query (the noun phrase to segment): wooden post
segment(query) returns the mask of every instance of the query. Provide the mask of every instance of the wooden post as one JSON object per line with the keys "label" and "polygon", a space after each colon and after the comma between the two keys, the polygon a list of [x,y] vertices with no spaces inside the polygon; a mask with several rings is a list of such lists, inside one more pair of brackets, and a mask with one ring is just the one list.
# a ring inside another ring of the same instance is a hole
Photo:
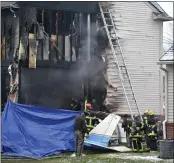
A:
{"label": "wooden post", "polygon": [[22,41],[20,39],[19,50],[19,59],[23,58],[25,54],[25,50],[23,44],[22,46]]}
{"label": "wooden post", "polygon": [[37,45],[36,34],[29,33],[29,68],[36,68],[36,63],[37,49]]}
{"label": "wooden post", "polygon": [[63,36],[63,60],[65,60],[65,38],[66,24],[66,12],[63,12],[63,21],[62,19],[63,23],[63,28],[62,32]]}
{"label": "wooden post", "polygon": [[[42,39],[41,44],[42,48],[40,49],[42,49],[41,52],[42,60],[44,60],[44,46],[43,48],[44,44],[44,39]],[[44,12],[45,12],[43,8],[42,13],[42,25],[44,28]]]}
{"label": "wooden post", "polygon": [[[57,43],[56,41],[56,45],[59,49],[58,44],[58,32],[59,34],[58,26],[59,12],[57,12],[56,15],[56,37]],[[59,53],[57,49],[56,51],[56,57],[58,61],[59,59]]]}
{"label": "wooden post", "polygon": [[[49,36],[51,39],[52,29],[51,31],[52,27],[52,12],[50,9],[49,14],[49,21],[50,19],[49,24]],[[52,57],[51,54],[52,56],[51,51],[51,45],[52,43],[50,39],[49,44],[49,60],[53,59],[52,58]]]}
{"label": "wooden post", "polygon": [[73,38],[72,40],[73,36],[73,12],[69,13],[71,14],[70,17],[71,28],[70,29],[70,59],[71,63],[72,61],[73,49],[72,51],[73,45],[72,47],[73,43],[72,44]]}

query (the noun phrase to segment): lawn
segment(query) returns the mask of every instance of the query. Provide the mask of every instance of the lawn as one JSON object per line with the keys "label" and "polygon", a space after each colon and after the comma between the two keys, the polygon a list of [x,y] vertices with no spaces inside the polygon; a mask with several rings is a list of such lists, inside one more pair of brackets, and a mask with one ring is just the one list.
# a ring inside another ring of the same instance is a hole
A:
{"label": "lawn", "polygon": [[[70,159],[61,159],[63,158],[56,159],[40,160],[2,160],[2,163],[138,163],[141,161],[139,160],[130,160],[126,159],[122,160],[124,159],[114,158],[102,158],[104,159],[98,158],[94,158],[86,157],[81,160],[72,158]],[[143,161],[140,162],[142,163],[152,163],[152,161],[143,160]]]}
{"label": "lawn", "polygon": [[88,153],[87,156],[82,157],[82,159],[71,157],[71,153],[69,154],[64,154],[47,158],[47,159],[38,160],[30,159],[24,159],[20,160],[15,159],[11,160],[2,160],[2,163],[141,163],[150,163],[154,162],[159,163],[173,163],[173,160],[164,160],[157,158],[158,154],[158,153],[136,153],[98,153],[96,154],[92,153]]}

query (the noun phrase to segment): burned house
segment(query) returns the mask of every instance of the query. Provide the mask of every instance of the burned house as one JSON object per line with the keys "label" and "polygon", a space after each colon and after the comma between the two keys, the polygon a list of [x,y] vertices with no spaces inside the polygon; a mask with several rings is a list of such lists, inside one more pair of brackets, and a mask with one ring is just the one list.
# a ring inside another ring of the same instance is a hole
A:
{"label": "burned house", "polygon": [[[2,17],[1,30],[2,36],[1,54],[2,62],[2,84],[3,92],[2,101],[5,103],[8,91],[10,90],[10,98],[14,100],[14,97],[20,103],[31,104],[59,108],[68,108],[72,98],[79,99],[88,98],[89,102],[94,96],[99,107],[104,103],[111,112],[115,112],[120,115],[128,113],[128,106],[118,72],[108,40],[105,29],[104,29],[98,2],[1,2]],[[172,20],[156,2],[109,2],[109,6],[117,35],[129,75],[139,109],[141,114],[147,109],[151,109],[158,115],[162,115],[162,75],[156,62],[163,53],[162,43],[163,37],[163,22]],[[19,67],[16,71],[18,75],[9,75],[8,69],[10,69],[9,65],[15,60],[17,55],[18,57],[16,67]],[[133,108],[132,113],[137,115],[137,110]],[[13,83],[11,77],[14,76]]]}
{"label": "burned house", "polygon": [[97,19],[97,14],[99,11],[97,2],[25,2],[1,2],[1,45],[2,93],[2,104],[5,104],[8,96],[12,101],[16,101],[20,103],[57,108],[68,108],[72,98],[81,99],[88,97],[89,101],[94,96],[99,104],[101,104],[103,100],[101,94],[104,96],[106,84],[105,85],[105,80],[101,72],[104,70],[104,64],[100,55],[99,42],[97,39],[101,39],[98,34],[97,30],[98,26]]}

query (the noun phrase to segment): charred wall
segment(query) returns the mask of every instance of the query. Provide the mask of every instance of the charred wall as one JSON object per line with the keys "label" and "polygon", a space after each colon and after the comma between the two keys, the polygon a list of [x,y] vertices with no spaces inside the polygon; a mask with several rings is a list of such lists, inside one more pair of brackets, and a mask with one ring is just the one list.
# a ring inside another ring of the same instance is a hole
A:
{"label": "charred wall", "polygon": [[[4,9],[2,17],[3,21],[1,28],[3,25],[3,37],[5,40],[5,44],[4,48],[5,54],[1,53],[2,59],[2,66],[6,72],[6,75],[2,77],[4,81],[1,86],[4,87],[8,82],[9,75],[7,70],[8,68],[7,64],[3,64],[7,61],[13,61],[15,56],[18,55],[20,60],[19,73],[19,101],[20,103],[59,108],[67,108],[70,102],[71,98],[75,98],[79,99],[85,97],[84,87],[89,89],[88,94],[89,101],[95,96],[95,98],[100,106],[103,100],[102,94],[104,94],[106,85],[105,80],[103,77],[104,65],[100,53],[97,34],[96,18],[96,14],[91,14],[90,21],[91,19],[90,34],[91,39],[90,46],[91,61],[86,63],[87,57],[87,13],[83,13],[73,12],[69,10],[65,11],[61,10],[49,9],[41,8],[43,7],[36,8],[32,6],[27,6],[20,9],[12,9],[15,11],[15,15],[8,9]],[[31,48],[37,51],[35,68],[30,68],[29,65]],[[32,44],[35,47],[30,46],[30,34],[37,36]],[[8,23],[7,19],[12,20],[10,26]],[[14,20],[18,20],[14,24]],[[4,93],[8,92],[4,89]],[[4,102],[6,101],[4,94]]]}
{"label": "charred wall", "polygon": [[56,108],[60,108],[65,109],[69,108],[71,101],[72,98],[77,99],[82,99],[84,95],[82,86],[83,82],[82,77],[78,75],[78,71],[74,68],[53,68],[39,67],[36,69],[32,69],[24,68],[25,67],[21,68],[21,81],[20,85],[21,85],[19,102],[22,103],[26,104],[30,104],[49,107]]}

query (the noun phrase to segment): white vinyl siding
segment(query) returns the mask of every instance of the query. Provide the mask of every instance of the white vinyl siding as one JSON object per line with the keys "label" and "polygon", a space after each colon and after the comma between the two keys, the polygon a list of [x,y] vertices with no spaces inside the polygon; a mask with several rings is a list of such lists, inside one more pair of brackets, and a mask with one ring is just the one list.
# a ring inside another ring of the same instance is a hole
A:
{"label": "white vinyl siding", "polygon": [[[161,114],[160,87],[161,83],[159,66],[155,63],[161,55],[161,51],[162,43],[160,40],[162,39],[162,30],[163,26],[161,21],[157,21],[153,20],[153,14],[154,10],[146,4],[149,2],[111,2],[114,15],[114,20],[118,35],[120,38],[120,42],[123,53],[129,74],[130,74],[131,81],[137,101],[141,113],[148,109],[154,110],[156,114]],[[117,91],[112,88],[108,88],[106,102],[113,112],[115,112],[118,114],[122,114],[129,113],[128,108],[119,79],[117,69],[113,60],[112,54],[109,49],[106,51],[107,57],[107,74],[109,82],[114,86],[117,87]],[[133,110],[133,114],[137,114],[137,110]]]}
{"label": "white vinyl siding", "polygon": [[167,121],[170,123],[174,123],[174,110],[173,99],[174,101],[173,96],[173,91],[174,93],[173,88],[174,90],[173,85],[173,76],[174,78],[173,73],[173,65],[171,64],[172,65],[167,65],[166,67],[168,71],[168,81],[167,85],[168,83],[167,94],[167,116],[168,114]]}

